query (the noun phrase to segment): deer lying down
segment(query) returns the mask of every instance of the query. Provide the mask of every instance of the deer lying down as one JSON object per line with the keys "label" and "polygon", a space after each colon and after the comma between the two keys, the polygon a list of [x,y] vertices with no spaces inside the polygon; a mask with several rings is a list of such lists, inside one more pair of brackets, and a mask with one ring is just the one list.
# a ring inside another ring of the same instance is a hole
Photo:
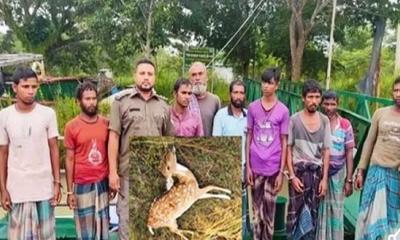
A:
{"label": "deer lying down", "polygon": [[[208,192],[213,191],[221,191],[231,195],[230,190],[215,186],[210,185],[203,188],[199,188],[196,178],[188,168],[178,163],[177,163],[175,147],[166,153],[160,163],[160,170],[167,181],[167,191],[161,196],[154,200],[150,208],[147,224],[149,231],[153,236],[153,228],[169,227],[170,231],[178,235],[183,239],[187,240],[183,233],[192,234],[194,233],[191,231],[179,229],[176,220],[194,204],[199,199],[213,198],[230,199],[230,196],[223,194],[213,194]],[[173,176],[177,178],[178,182],[174,185]]]}

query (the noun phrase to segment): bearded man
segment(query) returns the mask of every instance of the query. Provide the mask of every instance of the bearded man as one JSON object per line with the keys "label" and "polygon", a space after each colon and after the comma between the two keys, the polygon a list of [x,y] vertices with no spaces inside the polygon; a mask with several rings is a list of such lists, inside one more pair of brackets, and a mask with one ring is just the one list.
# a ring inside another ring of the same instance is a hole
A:
{"label": "bearded man", "polygon": [[110,117],[108,150],[109,166],[109,183],[111,190],[118,192],[117,213],[119,217],[119,239],[124,240],[129,238],[129,200],[128,196],[129,190],[129,139],[133,136],[169,136],[174,135],[174,128],[171,121],[169,107],[164,98],[156,94],[154,87],[156,77],[155,64],[151,61],[147,59],[141,59],[135,65],[133,73],[136,85],[132,88],[119,92],[111,106]]}
{"label": "bearded man", "polygon": [[66,124],[64,132],[64,145],[66,149],[67,200],[68,206],[74,211],[77,239],[109,239],[108,231],[109,225],[109,208],[108,164],[107,155],[108,127],[109,123],[107,119],[98,114],[98,94],[96,86],[91,81],[85,81],[77,87],[76,97],[81,109],[81,113]]}
{"label": "bearded man", "polygon": [[189,79],[193,86],[193,93],[195,97],[192,100],[190,104],[189,109],[200,114],[204,131],[204,136],[211,136],[213,128],[213,120],[215,115],[219,109],[221,105],[219,97],[207,91],[207,85],[208,79],[206,66],[200,62],[194,62],[191,66],[189,70]]}

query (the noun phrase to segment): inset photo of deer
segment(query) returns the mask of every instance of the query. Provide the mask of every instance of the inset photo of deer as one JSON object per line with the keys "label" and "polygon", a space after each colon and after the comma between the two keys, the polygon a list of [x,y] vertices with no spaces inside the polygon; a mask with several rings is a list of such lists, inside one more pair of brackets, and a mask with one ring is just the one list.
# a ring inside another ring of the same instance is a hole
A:
{"label": "inset photo of deer", "polygon": [[241,141],[239,137],[201,138],[141,137],[131,139],[130,177],[129,190],[130,239],[241,239],[241,185],[240,181],[241,173]]}

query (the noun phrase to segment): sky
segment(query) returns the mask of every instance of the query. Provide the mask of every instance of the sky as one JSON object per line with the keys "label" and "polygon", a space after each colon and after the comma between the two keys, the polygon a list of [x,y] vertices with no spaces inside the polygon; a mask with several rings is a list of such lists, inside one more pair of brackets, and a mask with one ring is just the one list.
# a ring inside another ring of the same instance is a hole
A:
{"label": "sky", "polygon": [[2,24],[0,24],[0,33],[6,33],[9,28],[6,26]]}

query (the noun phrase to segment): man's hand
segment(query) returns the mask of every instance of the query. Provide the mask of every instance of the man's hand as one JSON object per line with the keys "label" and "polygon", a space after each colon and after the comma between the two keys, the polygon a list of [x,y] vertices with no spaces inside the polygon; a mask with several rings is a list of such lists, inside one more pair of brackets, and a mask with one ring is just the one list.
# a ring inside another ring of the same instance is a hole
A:
{"label": "man's hand", "polygon": [[246,173],[247,183],[249,186],[253,186],[254,185],[254,181],[252,172],[250,168],[248,167],[246,167]]}
{"label": "man's hand", "polygon": [[77,206],[77,202],[75,194],[69,194],[67,197],[67,203],[70,209],[72,210],[76,208]]}
{"label": "man's hand", "polygon": [[364,171],[360,169],[359,169],[356,175],[355,186],[354,186],[356,190],[361,190],[363,188],[364,176]]}
{"label": "man's hand", "polygon": [[117,192],[110,189],[108,192],[109,200],[110,201],[114,199],[116,195]]}
{"label": "man's hand", "polygon": [[320,182],[319,187],[318,197],[321,198],[322,198],[326,195],[328,187],[328,180],[323,178]]}
{"label": "man's hand", "polygon": [[281,191],[282,186],[283,182],[283,173],[279,172],[278,175],[275,180],[273,192],[276,194]]}
{"label": "man's hand", "polygon": [[2,208],[6,211],[10,211],[11,209],[11,199],[9,194],[7,190],[5,190],[1,192],[1,200]]}
{"label": "man's hand", "polygon": [[300,179],[298,177],[294,177],[291,181],[291,183],[293,187],[295,190],[296,191],[300,193],[303,193],[304,191],[304,186]]}
{"label": "man's hand", "polygon": [[353,191],[353,187],[351,182],[348,182],[347,179],[343,188],[344,195],[347,197],[351,195]]}
{"label": "man's hand", "polygon": [[58,183],[54,183],[54,195],[52,199],[51,200],[51,205],[54,206],[58,205],[61,199],[61,197],[60,184]]}
{"label": "man's hand", "polygon": [[109,186],[112,191],[119,192],[120,190],[120,178],[116,172],[114,173],[110,173],[109,176]]}

